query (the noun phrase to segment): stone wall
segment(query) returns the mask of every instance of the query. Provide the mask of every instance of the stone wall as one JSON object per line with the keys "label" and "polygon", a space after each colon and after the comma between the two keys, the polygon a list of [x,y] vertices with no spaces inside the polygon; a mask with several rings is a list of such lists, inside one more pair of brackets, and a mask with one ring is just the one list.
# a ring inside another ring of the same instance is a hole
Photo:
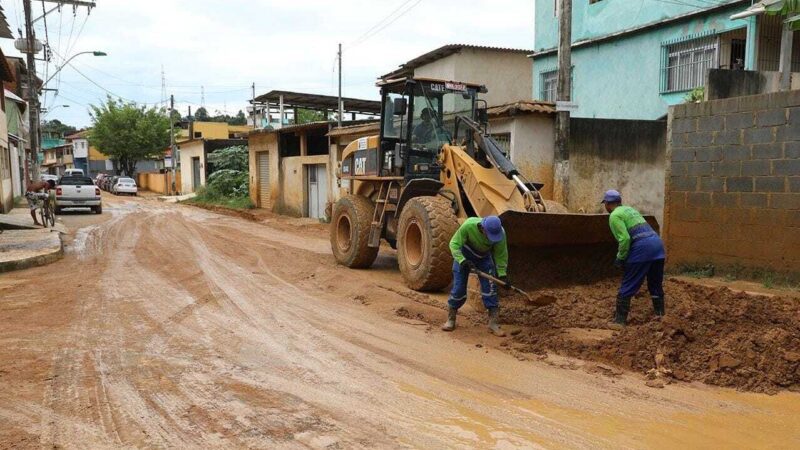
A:
{"label": "stone wall", "polygon": [[800,272],[800,90],[674,106],[670,109],[668,129],[668,157],[671,162],[668,169],[665,216],[668,259],[670,265],[708,263],[770,269],[783,272]]}

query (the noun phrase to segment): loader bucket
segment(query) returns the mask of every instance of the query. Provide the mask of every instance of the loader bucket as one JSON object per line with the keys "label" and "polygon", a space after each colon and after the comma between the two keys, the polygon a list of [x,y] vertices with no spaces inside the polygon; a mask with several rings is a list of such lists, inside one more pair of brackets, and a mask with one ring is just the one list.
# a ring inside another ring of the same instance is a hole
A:
{"label": "loader bucket", "polygon": [[[621,277],[621,272],[613,266],[618,245],[610,232],[607,214],[536,213],[508,211],[500,215],[507,237],[509,249],[509,273],[514,283],[525,289],[533,290],[544,287],[555,287],[579,284],[587,284],[611,277]],[[658,224],[653,216],[645,216],[649,224],[658,232]]]}

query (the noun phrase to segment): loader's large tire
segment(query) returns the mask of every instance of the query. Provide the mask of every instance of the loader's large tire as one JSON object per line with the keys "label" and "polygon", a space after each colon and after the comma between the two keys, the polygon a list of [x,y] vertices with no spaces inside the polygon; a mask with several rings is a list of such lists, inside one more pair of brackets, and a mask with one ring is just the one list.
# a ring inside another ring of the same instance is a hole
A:
{"label": "loader's large tire", "polygon": [[337,201],[333,209],[330,230],[330,239],[333,253],[337,261],[341,264],[351,268],[369,268],[377,258],[378,248],[372,248],[368,247],[370,228],[374,212],[374,204],[366,197],[355,195],[349,195]]}
{"label": "loader's large tire", "polygon": [[449,242],[459,225],[450,201],[442,197],[425,196],[410,199],[401,212],[398,231],[397,254],[400,270],[407,285],[412,289],[422,291],[436,291],[444,288],[452,281],[452,265],[453,261],[449,248]]}

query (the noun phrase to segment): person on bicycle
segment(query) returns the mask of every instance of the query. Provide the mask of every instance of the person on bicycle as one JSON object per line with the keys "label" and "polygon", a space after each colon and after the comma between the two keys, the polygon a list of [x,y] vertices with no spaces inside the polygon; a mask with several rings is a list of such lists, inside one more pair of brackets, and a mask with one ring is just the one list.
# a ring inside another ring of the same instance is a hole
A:
{"label": "person on bicycle", "polygon": [[55,183],[52,179],[46,181],[31,181],[27,183],[25,197],[27,201],[31,216],[35,225],[43,226],[45,225],[40,224],[36,217],[35,213],[39,203],[38,193],[45,193],[49,190],[55,188]]}

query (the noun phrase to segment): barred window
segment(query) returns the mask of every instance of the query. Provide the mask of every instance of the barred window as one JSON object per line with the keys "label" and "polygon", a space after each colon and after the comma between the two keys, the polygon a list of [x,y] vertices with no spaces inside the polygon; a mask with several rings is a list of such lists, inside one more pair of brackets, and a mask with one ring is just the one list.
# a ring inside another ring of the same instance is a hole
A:
{"label": "barred window", "polygon": [[718,36],[713,35],[664,46],[665,57],[662,62],[662,92],[686,91],[705,85],[705,75],[708,69],[718,67],[719,53],[719,40]]}
{"label": "barred window", "polygon": [[511,133],[498,133],[490,135],[499,145],[503,151],[503,152],[507,157],[510,156],[511,144]]}
{"label": "barred window", "polygon": [[0,147],[0,179],[6,179],[11,178],[11,165],[10,150],[4,147]]}
{"label": "barred window", "polygon": [[[539,91],[539,100],[552,102],[556,102],[557,98],[557,91],[558,69],[541,72],[540,74]],[[570,90],[571,98],[574,99],[574,65],[570,69]]]}

